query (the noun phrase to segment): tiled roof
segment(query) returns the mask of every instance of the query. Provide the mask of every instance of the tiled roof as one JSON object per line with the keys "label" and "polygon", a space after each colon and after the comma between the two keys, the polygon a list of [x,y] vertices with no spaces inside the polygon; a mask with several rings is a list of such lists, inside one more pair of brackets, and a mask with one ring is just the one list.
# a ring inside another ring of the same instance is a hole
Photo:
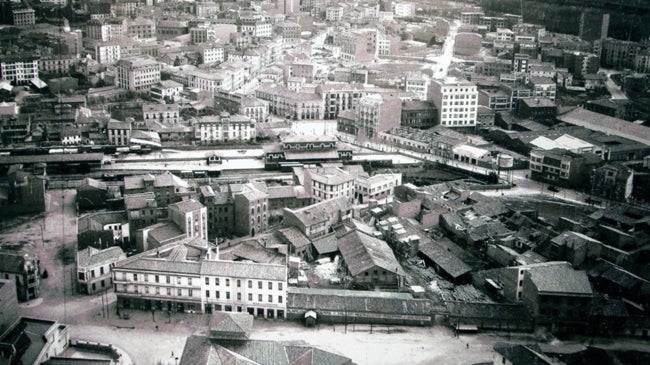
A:
{"label": "tiled roof", "polygon": [[550,263],[537,265],[530,268],[527,272],[539,292],[544,293],[576,294],[581,295],[592,295],[592,289],[585,271],[574,270],[568,262],[552,262]]}
{"label": "tiled roof", "polygon": [[522,304],[486,303],[488,302],[445,301],[449,314],[457,317],[466,319],[487,318],[491,320],[514,321],[525,321],[532,322],[528,309]]}
{"label": "tiled roof", "polygon": [[304,226],[310,226],[315,223],[330,219],[332,215],[342,210],[347,210],[349,206],[346,197],[339,197],[331,199],[325,200],[315,204],[295,210],[289,209]]}
{"label": "tiled roof", "polygon": [[278,233],[283,240],[290,243],[298,249],[308,246],[310,243],[309,239],[304,235],[301,231],[294,227],[291,227],[278,230]]}
{"label": "tiled roof", "polygon": [[256,279],[281,281],[285,281],[287,276],[287,268],[283,265],[268,264],[244,262],[228,261],[210,261],[206,260],[202,262],[200,271],[201,275],[207,275]]}
{"label": "tiled roof", "polygon": [[207,185],[204,185],[199,187],[199,190],[202,197],[214,197],[215,195],[215,193],[211,186]]}
{"label": "tiled roof", "polygon": [[268,198],[271,199],[294,198],[296,197],[296,193],[293,186],[272,186],[267,188]]}
{"label": "tiled roof", "polygon": [[24,273],[25,269],[25,261],[35,259],[32,255],[26,253],[9,251],[0,251],[0,272],[7,273]]}
{"label": "tiled roof", "polygon": [[218,311],[213,313],[210,319],[209,332],[210,330],[210,338],[215,339],[240,340],[245,340],[249,337],[253,324],[253,316],[247,313],[227,312],[220,312]]}
{"label": "tiled roof", "polygon": [[180,211],[182,213],[187,213],[197,211],[203,208],[205,206],[199,202],[193,199],[188,199],[190,200],[185,200],[169,205],[170,208],[176,209]]}
{"label": "tiled roof", "polygon": [[494,351],[504,357],[513,365],[529,365],[533,364],[540,365],[556,365],[563,364],[552,360],[547,356],[543,354],[537,345],[528,345],[514,344],[498,343],[494,345]]}
{"label": "tiled roof", "polygon": [[107,186],[105,182],[87,177],[83,180],[82,184],[77,187],[76,189],[77,191],[90,190],[98,189],[101,190],[107,190]]}
{"label": "tiled roof", "polygon": [[103,250],[99,250],[92,247],[88,247],[85,249],[77,252],[77,267],[91,267],[99,265],[104,265],[116,262],[127,257],[120,247],[114,246],[115,247],[110,247]]}
{"label": "tiled roof", "polygon": [[338,240],[335,234],[331,234],[323,236],[317,238],[312,241],[312,244],[318,253],[320,255],[324,255],[336,252],[338,251]]}
{"label": "tiled roof", "polygon": [[453,278],[457,278],[470,272],[472,268],[456,256],[437,243],[428,241],[420,242],[419,251],[437,265],[445,272]]}
{"label": "tiled roof", "polygon": [[369,236],[356,230],[346,233],[338,239],[338,247],[352,276],[355,276],[365,271],[375,267],[379,267],[389,272],[401,275],[404,275],[404,271],[395,256],[392,250],[385,241]]}
{"label": "tiled roof", "polygon": [[157,206],[155,198],[155,194],[152,192],[146,192],[144,193],[132,194],[128,194],[124,196],[124,201],[126,210],[136,210],[149,207],[154,208]]}
{"label": "tiled roof", "polygon": [[167,243],[168,240],[175,238],[182,238],[185,234],[175,223],[167,222],[163,222],[165,223],[160,223],[150,230],[147,236],[158,243]]}

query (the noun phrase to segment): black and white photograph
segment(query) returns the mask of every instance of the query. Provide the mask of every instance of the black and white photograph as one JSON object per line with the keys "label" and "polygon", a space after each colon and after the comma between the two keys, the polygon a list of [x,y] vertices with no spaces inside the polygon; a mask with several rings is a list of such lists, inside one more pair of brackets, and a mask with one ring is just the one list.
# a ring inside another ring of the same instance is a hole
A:
{"label": "black and white photograph", "polygon": [[650,365],[650,0],[0,0],[0,365]]}

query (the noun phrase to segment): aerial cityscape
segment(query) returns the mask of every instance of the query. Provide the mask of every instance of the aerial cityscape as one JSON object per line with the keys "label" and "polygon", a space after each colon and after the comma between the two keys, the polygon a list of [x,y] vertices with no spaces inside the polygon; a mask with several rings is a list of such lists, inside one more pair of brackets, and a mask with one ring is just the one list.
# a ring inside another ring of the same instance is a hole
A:
{"label": "aerial cityscape", "polygon": [[650,359],[650,0],[0,0],[0,364],[15,365],[348,365],[447,364],[470,365],[649,365]]}

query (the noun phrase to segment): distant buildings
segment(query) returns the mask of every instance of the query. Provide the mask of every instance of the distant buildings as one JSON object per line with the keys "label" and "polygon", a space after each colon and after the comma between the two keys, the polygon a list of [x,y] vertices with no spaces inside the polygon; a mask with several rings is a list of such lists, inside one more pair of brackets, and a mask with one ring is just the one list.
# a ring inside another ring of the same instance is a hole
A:
{"label": "distant buildings", "polygon": [[117,85],[121,88],[136,91],[144,91],[149,90],[151,86],[161,81],[160,76],[161,65],[154,60],[142,58],[140,59],[122,59],[117,62]]}
{"label": "distant buildings", "polygon": [[553,184],[570,187],[575,187],[584,186],[588,181],[588,173],[591,167],[597,165],[601,160],[600,156],[593,154],[578,154],[566,150],[556,149],[543,151],[538,149],[530,152],[530,162],[531,178]]}
{"label": "distant buildings", "polygon": [[256,121],[244,115],[231,115],[227,112],[222,112],[217,116],[210,116],[202,117],[194,123],[195,133],[195,139],[202,144],[212,144],[221,142],[244,141],[254,140],[256,136]]}
{"label": "distant buildings", "polygon": [[23,55],[23,56],[0,57],[0,77],[5,80],[19,84],[26,84],[34,79],[38,79],[39,73],[38,60],[33,58],[32,56]]}

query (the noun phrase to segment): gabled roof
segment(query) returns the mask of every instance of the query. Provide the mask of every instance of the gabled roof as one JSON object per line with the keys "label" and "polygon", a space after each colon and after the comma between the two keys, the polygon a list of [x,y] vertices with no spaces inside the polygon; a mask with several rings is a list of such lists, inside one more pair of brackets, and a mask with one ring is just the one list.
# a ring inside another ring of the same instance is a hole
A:
{"label": "gabled roof", "polygon": [[78,191],[95,190],[107,190],[107,185],[105,182],[87,177],[83,181],[81,185],[77,186],[76,190]]}
{"label": "gabled roof", "polygon": [[120,247],[115,246],[100,250],[96,249],[92,247],[88,247],[85,249],[77,252],[77,267],[90,267],[114,263],[127,257]]}
{"label": "gabled roof", "polygon": [[253,316],[247,313],[227,312],[220,312],[218,311],[213,313],[210,319],[209,332],[210,330],[210,338],[214,339],[237,340],[246,340],[250,335],[253,323]]}
{"label": "gabled roof", "polygon": [[540,365],[554,365],[565,364],[562,362],[554,361],[550,358],[542,353],[538,345],[528,345],[514,344],[498,343],[494,345],[494,351],[500,354],[514,365],[529,365],[533,364]]}
{"label": "gabled roof", "polygon": [[170,208],[175,209],[182,213],[187,213],[201,210],[204,206],[199,202],[193,199],[188,199],[190,200],[185,200],[172,204],[169,205]]}
{"label": "gabled roof", "polygon": [[369,236],[356,230],[352,230],[338,238],[338,247],[352,276],[356,276],[365,271],[375,267],[379,267],[389,272],[401,275],[406,274],[397,260],[392,250],[385,241]]}

